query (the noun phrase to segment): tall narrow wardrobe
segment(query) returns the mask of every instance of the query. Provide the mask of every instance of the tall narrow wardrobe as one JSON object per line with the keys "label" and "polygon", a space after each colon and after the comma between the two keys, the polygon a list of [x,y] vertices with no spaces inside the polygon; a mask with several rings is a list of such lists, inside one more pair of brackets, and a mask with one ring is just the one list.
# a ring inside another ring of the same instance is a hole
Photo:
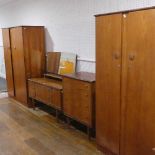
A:
{"label": "tall narrow wardrobe", "polygon": [[40,77],[43,75],[45,64],[45,59],[44,38],[44,27],[40,26],[22,26],[18,27],[6,28],[2,29],[3,35],[4,53],[6,70],[6,74],[8,93],[10,97],[14,97],[17,100],[25,105],[29,106],[28,102],[27,81],[28,78],[36,77]]}
{"label": "tall narrow wardrobe", "polygon": [[96,68],[96,131],[97,142],[99,146],[103,151],[113,155],[155,155],[155,21],[155,9],[151,8],[143,10],[131,11],[120,13],[116,13],[96,16],[96,57],[97,61]]}

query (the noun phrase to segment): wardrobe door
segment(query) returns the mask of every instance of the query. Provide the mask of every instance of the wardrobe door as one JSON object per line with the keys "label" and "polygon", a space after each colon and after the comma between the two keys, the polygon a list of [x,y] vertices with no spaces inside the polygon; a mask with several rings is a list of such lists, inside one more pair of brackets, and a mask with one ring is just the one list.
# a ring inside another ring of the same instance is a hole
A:
{"label": "wardrobe door", "polygon": [[122,18],[122,14],[116,14],[112,15],[100,16],[96,18],[96,62],[97,60],[96,69],[96,136],[98,145],[105,151],[114,153],[115,154],[119,154],[120,130],[120,94],[121,60],[121,40]]}
{"label": "wardrobe door", "polygon": [[16,95],[16,99],[22,103],[26,103],[27,99],[26,83],[25,72],[24,56],[23,45],[22,31],[22,27],[17,27],[19,28],[11,28],[10,31],[11,40],[12,54],[13,65],[14,73],[14,82]]}
{"label": "wardrobe door", "polygon": [[128,13],[124,23],[125,28],[124,31],[124,41],[125,45],[123,50],[126,54],[125,58],[127,62],[127,68],[126,66],[127,74],[126,83],[124,83],[126,92],[124,94],[125,98],[123,100],[123,104],[125,104],[123,107],[122,119],[123,121],[122,128],[122,132],[121,155],[155,155],[155,21],[155,9],[151,9],[149,10],[139,11]]}
{"label": "wardrobe door", "polygon": [[3,29],[2,31],[3,35],[3,39],[4,53],[5,63],[6,73],[7,87],[8,95],[12,97],[13,97],[15,92],[14,91],[14,85],[13,74],[12,61],[12,57],[10,43],[10,30],[8,29]]}
{"label": "wardrobe door", "polygon": [[24,46],[25,58],[26,74],[27,78],[41,77],[43,74],[45,70],[45,54],[44,31],[44,27],[38,26],[30,26],[26,27],[23,27],[23,36]]}

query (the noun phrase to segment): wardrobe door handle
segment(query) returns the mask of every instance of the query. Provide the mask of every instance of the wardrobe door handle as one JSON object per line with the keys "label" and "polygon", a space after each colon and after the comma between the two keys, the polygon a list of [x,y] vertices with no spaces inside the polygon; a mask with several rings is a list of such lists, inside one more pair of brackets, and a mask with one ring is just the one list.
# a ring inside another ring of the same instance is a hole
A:
{"label": "wardrobe door handle", "polygon": [[120,53],[114,53],[113,55],[114,59],[119,59],[120,57]]}
{"label": "wardrobe door handle", "polygon": [[130,61],[134,61],[135,57],[135,55],[133,54],[129,54],[129,59]]}

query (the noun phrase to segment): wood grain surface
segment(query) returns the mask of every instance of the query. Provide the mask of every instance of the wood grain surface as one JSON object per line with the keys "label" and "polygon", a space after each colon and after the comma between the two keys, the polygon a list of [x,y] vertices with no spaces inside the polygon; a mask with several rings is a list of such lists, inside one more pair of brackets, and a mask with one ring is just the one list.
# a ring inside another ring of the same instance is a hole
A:
{"label": "wood grain surface", "polygon": [[54,117],[40,110],[33,110],[29,109],[22,105],[18,102],[12,99],[6,98],[2,98],[0,101],[0,116],[1,114],[0,121],[0,146],[1,154],[6,155],[10,154],[13,155],[71,155],[102,155],[102,153],[98,151],[94,142],[88,140],[86,135],[80,132],[70,128],[70,129],[65,126],[62,122],[58,123]]}

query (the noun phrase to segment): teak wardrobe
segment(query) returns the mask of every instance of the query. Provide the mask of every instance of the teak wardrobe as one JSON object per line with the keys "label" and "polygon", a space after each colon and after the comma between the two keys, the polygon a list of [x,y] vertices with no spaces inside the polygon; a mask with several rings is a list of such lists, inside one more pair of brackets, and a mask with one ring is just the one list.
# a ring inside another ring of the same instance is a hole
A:
{"label": "teak wardrobe", "polygon": [[151,8],[149,9],[126,12],[102,15],[96,16],[96,57],[97,61],[96,70],[97,75],[96,80],[96,131],[97,143],[102,150],[110,154],[121,155],[155,155],[155,9]]}
{"label": "teak wardrobe", "polygon": [[44,72],[45,63],[45,59],[44,38],[44,27],[42,26],[20,26],[18,27],[6,28],[2,29],[3,34],[4,56],[5,58],[6,74],[8,93],[10,97],[13,97],[25,105],[30,106],[29,104],[27,88],[27,79],[29,78],[36,77],[40,77],[42,76]]}

